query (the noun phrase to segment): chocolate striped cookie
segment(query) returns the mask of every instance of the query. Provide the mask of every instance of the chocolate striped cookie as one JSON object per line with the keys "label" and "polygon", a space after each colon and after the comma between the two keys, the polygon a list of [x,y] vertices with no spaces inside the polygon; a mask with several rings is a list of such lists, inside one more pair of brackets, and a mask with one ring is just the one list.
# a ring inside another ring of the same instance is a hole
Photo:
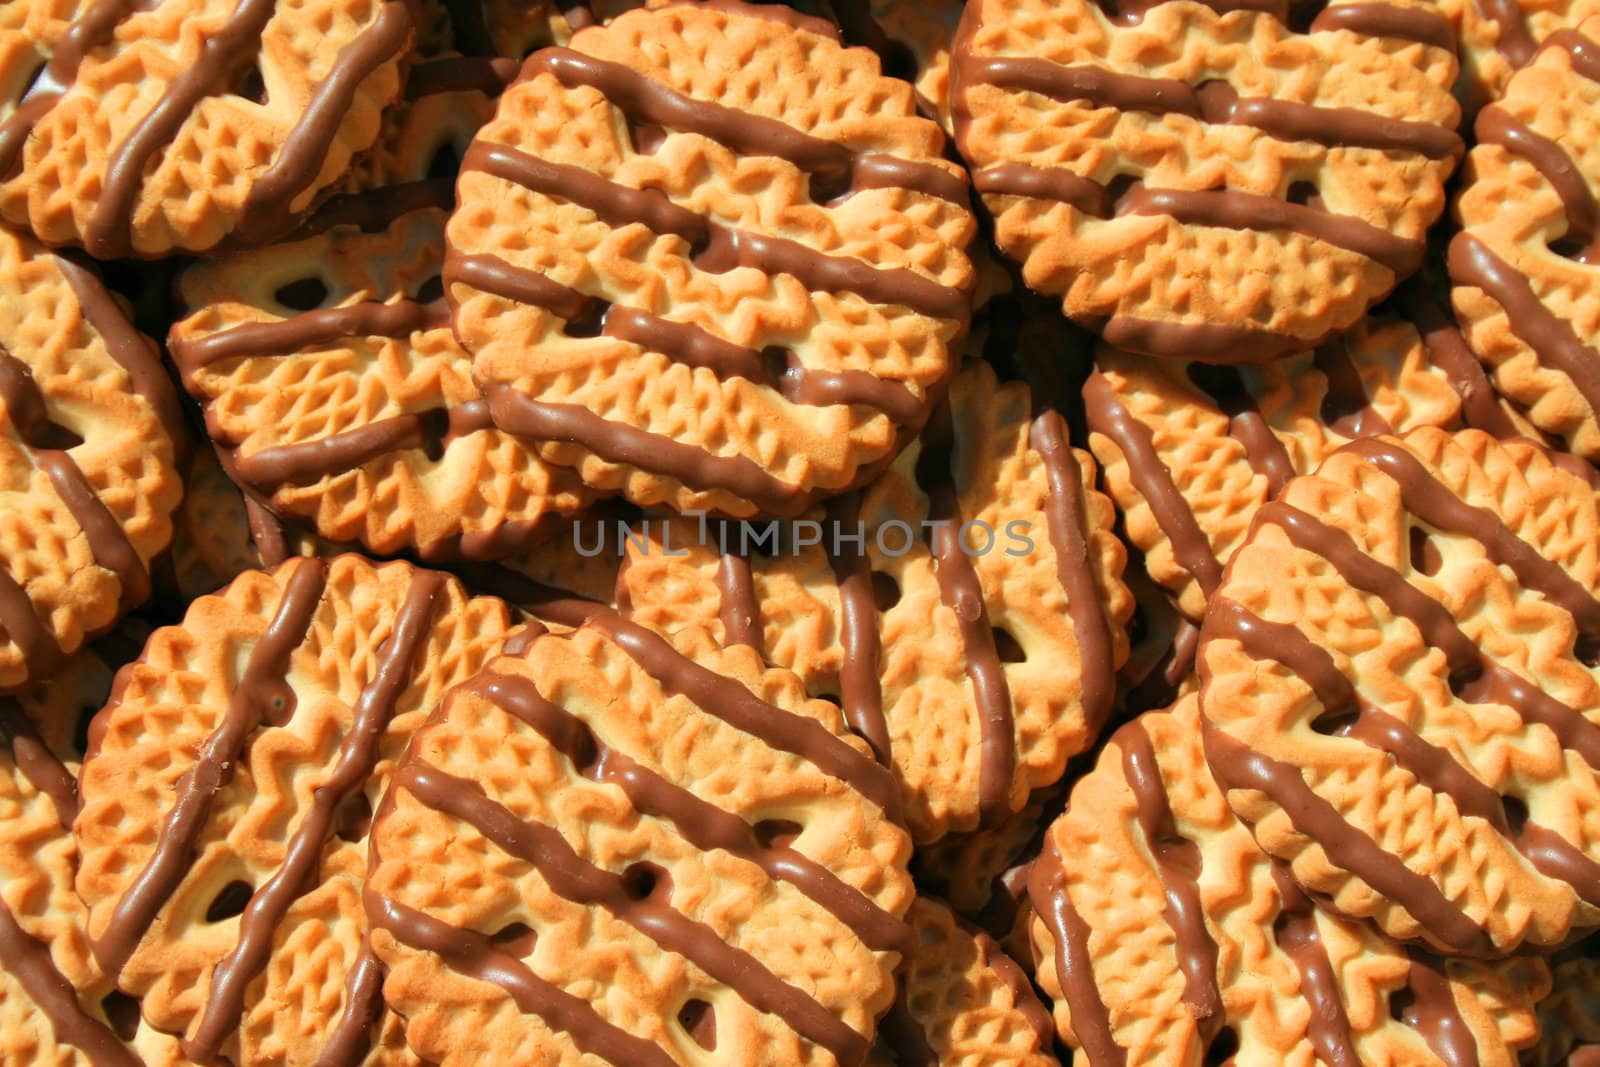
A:
{"label": "chocolate striped cookie", "polygon": [[1449,24],[1430,4],[1336,3],[1321,11],[1306,34],[1290,31],[1273,5],[1176,2],[1106,6],[1083,0],[982,0],[969,4],[953,53],[951,95],[957,143],[995,220],[995,237],[1033,289],[1060,298],[1067,314],[1123,348],[1166,357],[1226,364],[1264,361],[1307,348],[1352,325],[1422,261],[1425,231],[1445,206],[1443,184],[1463,152],[1450,86],[1457,73]]}
{"label": "chocolate striped cookie", "polygon": [[1093,771],[1075,784],[1067,813],[1052,826],[1030,879],[1039,984],[1054,1001],[1056,1026],[1081,1066],[1102,1067],[1212,1063],[1318,1064],[1329,1067],[1400,1063],[1417,1067],[1517,1067],[1519,1052],[1530,1049],[1538,1035],[1533,1003],[1550,989],[1549,970],[1537,956],[1496,963],[1441,958],[1397,945],[1366,926],[1324,912],[1254,843],[1248,828],[1234,817],[1207,767],[1196,700],[1190,695],[1166,712],[1145,714],[1113,735]]}
{"label": "chocolate striped cookie", "polygon": [[1600,499],[1594,484],[1530,441],[1428,429],[1356,441],[1331,455],[1314,475],[1295,478],[1261,511],[1209,604],[1198,652],[1208,758],[1230,801],[1265,849],[1291,868],[1294,879],[1347,915],[1368,918],[1392,936],[1456,954],[1488,955],[1561,944],[1572,934],[1600,926],[1600,680],[1594,668],[1600,643]]}
{"label": "chocolate striped cookie", "polygon": [[1552,34],[1531,64],[1513,78],[1503,98],[1480,113],[1475,124],[1478,143],[1469,156],[1464,189],[1456,206],[1463,230],[1451,241],[1448,261],[1455,305],[1471,347],[1488,367],[1498,390],[1527,409],[1531,423],[1562,440],[1569,450],[1592,461],[1600,460],[1600,214],[1594,189],[1600,181],[1600,43],[1599,16],[1579,27]]}
{"label": "chocolate striped cookie", "polygon": [[1573,29],[1589,18],[1600,14],[1600,4],[1592,0],[1544,0],[1531,3],[1520,0],[1437,0],[1455,28],[1462,68],[1456,91],[1469,117],[1485,104],[1501,98],[1515,72],[1529,64],[1543,43],[1561,31]]}
{"label": "chocolate striped cookie", "polygon": [[412,18],[405,0],[78,0],[11,0],[0,43],[0,83],[7,91],[0,109],[0,215],[52,244],[78,243],[98,257],[157,257],[174,250],[205,251],[227,238],[253,243],[283,233],[377,136],[381,111],[401,90],[399,63],[412,42]]}
{"label": "chocolate striped cookie", "polygon": [[506,557],[547,535],[591,497],[573,473],[544,462],[533,448],[494,428],[471,374],[471,360],[452,335],[440,277],[454,165],[479,124],[487,119],[508,62],[457,57],[431,60],[411,68],[407,104],[386,119],[386,134],[350,179],[354,188],[327,202],[292,241],[200,262],[184,273],[179,290],[192,313],[173,328],[169,347],[191,393],[205,405],[208,431],[232,477],[279,513],[307,525],[329,541],[362,544],[380,555],[412,550],[425,559]]}
{"label": "chocolate striped cookie", "polygon": [[170,515],[182,494],[174,453],[183,432],[174,393],[152,342],[132,328],[123,309],[84,264],[48,251],[32,239],[0,229],[0,692],[19,690],[53,675],[65,658],[149,597],[149,564],[171,539]]}
{"label": "chocolate striped cookie", "polygon": [[456,580],[400,562],[377,566],[348,554],[331,560],[293,560],[270,572],[248,571],[219,594],[194,601],[181,624],[156,631],[138,661],[121,672],[110,701],[93,722],[80,782],[82,809],[74,826],[83,861],[75,886],[89,909],[87,932],[96,960],[124,992],[141,998],[144,1017],[154,1026],[184,1036],[184,1049],[197,1062],[251,1065],[417,1065],[403,1044],[399,1019],[383,1007],[381,966],[368,948],[362,897],[371,813],[414,729],[450,687],[467,679],[499,653],[510,626],[506,606],[492,597],[469,598]]}
{"label": "chocolate striped cookie", "polygon": [[[1142,552],[1150,575],[1174,596],[1184,616],[1197,623],[1222,577],[1224,565],[1244,540],[1258,511],[1295,475],[1312,472],[1326,456],[1352,438],[1429,426],[1459,426],[1465,393],[1476,399],[1491,391],[1480,367],[1445,323],[1423,335],[1410,322],[1372,315],[1348,333],[1267,366],[1232,368],[1149,359],[1103,345],[1096,354],[1096,369],[1083,390],[1090,446],[1105,471],[1106,489],[1119,506],[1130,543]],[[1487,407],[1502,429],[1514,431],[1508,415],[1491,400]]]}
{"label": "chocolate striped cookie", "polygon": [[914,899],[894,782],[828,703],[808,699],[794,674],[767,668],[748,646],[721,647],[697,627],[669,639],[608,613],[563,636],[537,636],[452,693],[413,740],[376,819],[366,905],[375,927],[373,945],[389,970],[384,995],[407,1018],[406,1038],[425,1060],[537,1065],[588,1062],[647,1067],[694,1062],[771,1065],[861,1063],[870,1051],[878,1019],[895,998],[894,969],[914,936],[903,917]]}
{"label": "chocolate striped cookie", "polygon": [[997,826],[1025,806],[1031,793],[1060,780],[1069,758],[1088,747],[1111,712],[1133,601],[1121,579],[1126,552],[1113,533],[1111,503],[1094,488],[1094,466],[1087,455],[1070,447],[1064,418],[1053,409],[1036,410],[1026,385],[998,385],[986,363],[971,363],[951,386],[949,402],[881,479],[794,523],[698,524],[689,519],[645,524],[619,576],[619,599],[638,621],[662,630],[703,624],[725,643],[747,645],[802,678],[811,694],[836,700],[850,726],[895,773],[913,836],[923,845],[954,831]]}
{"label": "chocolate striped cookie", "polygon": [[630,12],[532,56],[465,158],[443,275],[458,337],[470,351],[495,424],[538,445],[543,456],[578,470],[586,483],[648,506],[797,515],[819,497],[848,490],[882,468],[926,419],[937,391],[947,382],[969,320],[973,268],[963,250],[976,232],[963,173],[940,155],[944,139],[934,122],[917,117],[911,86],[882,76],[870,51],[842,48],[831,24],[783,8],[723,2]]}
{"label": "chocolate striped cookie", "polygon": [[826,6],[841,29],[844,40],[850,45],[866,47],[878,55],[884,73],[911,83],[916,87],[918,109],[924,115],[935,118],[948,133],[951,129],[948,92],[951,43],[964,7],[962,0],[827,0]]}

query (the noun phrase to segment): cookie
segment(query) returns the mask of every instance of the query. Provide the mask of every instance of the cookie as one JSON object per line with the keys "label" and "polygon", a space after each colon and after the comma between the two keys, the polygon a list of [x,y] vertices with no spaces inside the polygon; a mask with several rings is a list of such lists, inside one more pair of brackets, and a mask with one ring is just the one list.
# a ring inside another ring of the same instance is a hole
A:
{"label": "cookie", "polygon": [[1207,768],[1196,698],[1190,695],[1166,712],[1148,713],[1113,734],[1093,771],[1075,783],[1067,813],[1052,826],[1030,883],[1039,984],[1053,1001],[1057,1029],[1080,1065],[1224,1063],[1466,1065],[1513,1067],[1538,1036],[1533,1003],[1549,989],[1549,969],[1536,957],[1497,963],[1443,959],[1397,945],[1366,926],[1319,910],[1253,842],[1249,830],[1234,817]]}
{"label": "cookie", "polygon": [[87,933],[96,959],[126,993],[140,997],[146,1021],[184,1038],[184,1048],[195,1061],[232,1063],[416,1065],[400,1037],[401,1023],[381,1004],[381,967],[368,950],[361,898],[370,815],[409,736],[448,688],[467,679],[499,652],[511,624],[504,604],[490,597],[469,598],[456,580],[403,563],[376,565],[349,554],[330,560],[293,560],[269,572],[247,571],[219,594],[194,601],[181,625],[156,630],[139,660],[120,673],[110,701],[94,720],[80,781],[82,808],[74,827],[83,859],[75,887],[88,908]]}
{"label": "cookie", "polygon": [[778,7],[725,2],[628,12],[531,57],[465,158],[443,277],[457,335],[470,352],[495,425],[539,444],[542,454],[642,506],[795,516],[820,497],[851,489],[883,467],[924,422],[961,349],[975,276],[964,249],[976,231],[963,172],[940,157],[944,137],[933,122],[917,117],[911,86],[882,76],[870,51],[842,48],[830,24]]}
{"label": "cookie", "polygon": [[766,667],[747,646],[720,647],[703,628],[667,638],[608,613],[563,636],[539,635],[449,696],[412,742],[375,821],[366,907],[375,925],[372,944],[388,968],[384,996],[407,1018],[406,1036],[421,1057],[436,1062],[570,1063],[579,1059],[641,1067],[686,1062],[860,1064],[895,993],[893,971],[912,935],[902,918],[913,898],[894,782],[828,703],[808,699],[795,675]]}
{"label": "cookie", "polygon": [[0,230],[0,692],[17,691],[48,677],[89,638],[105,631],[150,594],[149,564],[171,538],[170,514],[183,492],[175,464],[175,441],[181,432],[173,387],[162,369],[154,345],[129,324],[122,309],[84,264],[48,251],[32,239]]}
{"label": "cookie", "polygon": [[1426,230],[1445,206],[1443,184],[1463,152],[1450,86],[1457,72],[1448,23],[1431,5],[1335,4],[1318,15],[1309,34],[1291,32],[1271,9],[1216,11],[1193,1],[1119,6],[1109,13],[1088,0],[984,0],[968,5],[953,52],[950,93],[956,140],[993,219],[998,246],[1019,262],[1029,287],[1060,299],[1066,313],[1120,347],[1164,357],[1226,364],[1264,361],[1309,348],[1350,325],[1421,264]]}
{"label": "cookie", "polygon": [[1293,878],[1345,914],[1370,919],[1392,936],[1456,954],[1500,955],[1520,946],[1551,947],[1600,924],[1600,732],[1591,720],[1600,706],[1600,683],[1592,672],[1600,629],[1600,498],[1592,484],[1525,438],[1500,443],[1483,432],[1428,429],[1356,441],[1329,456],[1315,474],[1295,478],[1261,511],[1208,606],[1198,654],[1210,765],[1264,849],[1292,867]]}
{"label": "cookie", "polygon": [[1562,950],[1551,957],[1552,991],[1539,1003],[1540,1039],[1536,1053],[1526,1059],[1536,1067],[1591,1067],[1600,1062],[1600,944],[1592,939]]}
{"label": "cookie", "polygon": [[916,90],[918,110],[926,116],[936,118],[947,133],[952,131],[948,92],[951,43],[965,5],[959,0],[828,0],[827,6],[848,44],[870,48],[879,57],[884,74],[913,83]]}
{"label": "cookie", "polygon": [[965,924],[943,904],[932,898],[918,897],[905,918],[915,938],[900,980],[900,994],[881,1025],[878,1047],[866,1062],[873,1067],[1057,1067],[1052,1050],[1055,1029],[1021,967],[990,936]]}
{"label": "cookie", "polygon": [[[1090,447],[1105,472],[1105,488],[1118,505],[1130,543],[1142,552],[1150,576],[1174,596],[1184,617],[1197,622],[1222,578],[1223,566],[1246,537],[1255,514],[1296,474],[1310,473],[1330,453],[1353,437],[1459,423],[1463,403],[1454,381],[1414,326],[1398,319],[1369,317],[1350,332],[1309,351],[1260,367],[1220,368],[1204,364],[1152,360],[1104,345],[1096,353],[1096,369],[1083,390]],[[1464,366],[1479,370],[1469,356]]]}
{"label": "cookie", "polygon": [[81,753],[76,740],[80,714],[98,707],[112,687],[112,668],[121,660],[112,649],[83,649],[72,658],[61,678],[19,697],[0,697],[0,1063],[10,1067],[148,1067],[185,1062],[162,1057],[159,1036],[126,1025],[124,998],[120,998],[95,964],[84,934],[86,911],[72,890],[77,854],[70,827],[78,804],[75,777]]}
{"label": "cookie", "polygon": [[168,345],[190,391],[206,408],[207,428],[231,476],[281,515],[305,524],[328,541],[361,544],[381,556],[410,550],[425,560],[501,558],[535,543],[591,497],[573,473],[548,464],[533,448],[494,428],[471,374],[471,360],[451,334],[439,277],[444,261],[443,233],[449,205],[449,179],[428,177],[442,155],[448,170],[493,104],[485,91],[456,88],[471,77],[503,74],[486,61],[458,57],[419,64],[411,73],[412,101],[388,122],[389,132],[356,172],[365,189],[339,196],[321,209],[297,240],[198,262],[180,280],[182,299],[195,311],[175,326]]}
{"label": "cookie", "polygon": [[1070,757],[1088,747],[1111,711],[1133,600],[1120,579],[1126,552],[1112,531],[1111,503],[1095,489],[1093,461],[1069,445],[1065,421],[1053,408],[1036,411],[1026,385],[997,383],[987,364],[968,364],[951,387],[948,406],[876,483],[794,523],[699,524],[689,519],[650,522],[626,545],[618,596],[637,621],[661,630],[702,624],[727,643],[748,645],[803,679],[810,693],[838,701],[849,724],[895,772],[914,839],[926,845],[951,832],[996,826],[1026,804],[1030,793],[1060,780]]}
{"label": "cookie", "polygon": [[1488,368],[1497,390],[1524,407],[1532,424],[1560,439],[1567,449],[1590,460],[1600,460],[1600,280],[1595,183],[1600,182],[1600,154],[1592,149],[1598,128],[1593,118],[1600,96],[1600,16],[1577,28],[1554,32],[1527,68],[1513,77],[1503,98],[1480,113],[1476,122],[1478,144],[1468,156],[1465,186],[1456,206],[1463,230],[1450,242],[1448,266],[1455,287],[1451,295],[1470,346]]}
{"label": "cookie", "polygon": [[1439,6],[1455,27],[1462,70],[1455,90],[1469,116],[1482,106],[1499,98],[1516,72],[1530,62],[1542,44],[1556,33],[1578,27],[1584,20],[1600,13],[1600,5],[1590,0],[1560,0],[1527,5],[1519,0],[1439,0]]}
{"label": "cookie", "polygon": [[404,0],[170,0],[153,6],[124,0],[15,0],[9,7],[0,55],[0,83],[9,89],[0,121],[0,215],[53,245],[77,243],[99,258],[158,257],[174,250],[206,251],[225,239],[257,243],[284,232],[377,136],[381,111],[400,91],[400,63],[414,35],[410,10]]}

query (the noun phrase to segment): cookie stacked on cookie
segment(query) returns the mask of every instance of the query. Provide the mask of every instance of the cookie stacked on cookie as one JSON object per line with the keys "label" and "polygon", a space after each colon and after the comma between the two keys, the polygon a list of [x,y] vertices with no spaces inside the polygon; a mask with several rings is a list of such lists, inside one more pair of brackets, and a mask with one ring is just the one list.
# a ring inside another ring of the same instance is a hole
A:
{"label": "cookie stacked on cookie", "polygon": [[471,1067],[494,1064],[1050,1067],[1257,1063],[1542,1067],[1600,1059],[1600,515],[1593,140],[1600,25],[1581,4],[1011,0],[755,3],[744,0],[17,0],[0,15],[0,1067]]}

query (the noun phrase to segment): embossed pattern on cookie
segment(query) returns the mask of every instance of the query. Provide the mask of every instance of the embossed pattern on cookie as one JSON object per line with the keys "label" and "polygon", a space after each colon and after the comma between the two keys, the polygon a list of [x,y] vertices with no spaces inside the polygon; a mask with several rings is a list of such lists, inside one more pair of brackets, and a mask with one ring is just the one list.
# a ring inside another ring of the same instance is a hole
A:
{"label": "embossed pattern on cookie", "polygon": [[137,332],[91,270],[76,260],[47,251],[33,239],[0,230],[0,692],[19,690],[50,676],[86,639],[105,631],[150,594],[149,565],[171,538],[170,514],[182,493],[174,458],[182,432],[174,394],[151,341]]}
{"label": "embossed pattern on cookie", "polygon": [[108,706],[95,718],[81,778],[82,809],[74,827],[83,859],[76,887],[89,908],[87,931],[96,958],[124,991],[140,996],[146,1020],[183,1037],[185,1050],[200,1063],[226,1056],[231,1064],[415,1065],[401,1038],[399,1019],[382,1007],[380,966],[369,950],[361,898],[370,816],[410,735],[447,689],[469,677],[499,652],[510,625],[506,605],[490,597],[469,598],[456,580],[403,563],[376,566],[354,555],[327,560],[293,560],[270,572],[248,571],[219,594],[195,600],[181,625],[156,630],[139,661],[122,672]]}
{"label": "embossed pattern on cookie", "polygon": [[1594,189],[1600,181],[1600,156],[1593,147],[1600,128],[1594,117],[1600,102],[1600,17],[1551,35],[1532,63],[1513,78],[1503,98],[1477,115],[1477,145],[1468,157],[1465,186],[1456,207],[1463,229],[1450,243],[1449,270],[1455,287],[1452,298],[1470,345],[1488,367],[1498,390],[1527,409],[1529,421],[1590,461],[1600,459],[1600,211]]}
{"label": "embossed pattern on cookie", "polygon": [[709,626],[723,641],[753,646],[772,662],[800,674],[810,692],[837,700],[849,725],[896,774],[914,837],[923,845],[954,831],[997,825],[1023,807],[1030,793],[1059,780],[1069,758],[1089,746],[1110,713],[1133,600],[1120,579],[1126,553],[1113,534],[1111,503],[1094,488],[1093,462],[1069,445],[1065,420],[1053,408],[1035,411],[1026,386],[997,384],[987,364],[973,363],[952,383],[949,404],[878,482],[809,515],[817,535],[802,545],[798,523],[764,556],[757,541],[763,524],[702,533],[688,520],[646,527],[619,575],[619,597],[637,620],[666,631],[690,623]]}
{"label": "embossed pattern on cookie", "polygon": [[1067,813],[1053,825],[1032,874],[1033,932],[1041,986],[1054,1002],[1057,1028],[1080,1062],[1099,1067],[1217,1062],[1316,1063],[1338,1067],[1380,1063],[1457,1067],[1513,1067],[1537,1036],[1533,1003],[1549,990],[1549,971],[1538,957],[1495,963],[1449,960],[1397,945],[1363,924],[1336,917],[1316,906],[1253,841],[1248,828],[1234,817],[1207,767],[1196,699],[1191,694],[1167,712],[1145,714],[1113,734],[1094,770],[1076,783]]}
{"label": "embossed pattern on cookie", "polygon": [[1260,362],[1310,347],[1351,324],[1420,265],[1425,231],[1444,208],[1443,184],[1464,148],[1453,128],[1460,113],[1448,90],[1456,72],[1448,24],[1431,5],[1335,4],[1321,12],[1306,35],[1289,31],[1280,10],[1215,10],[1187,0],[1108,13],[1088,0],[982,0],[969,5],[954,50],[951,94],[958,146],[974,169],[974,184],[995,216],[996,238],[1035,290],[1059,297],[1066,313],[1122,347],[1166,357],[1220,363]]}
{"label": "embossed pattern on cookie", "polygon": [[414,739],[376,821],[366,904],[376,926],[373,945],[389,969],[385,995],[408,1018],[407,1037],[423,1058],[509,1059],[535,1065],[572,1062],[579,1054],[620,1066],[660,1067],[685,1062],[796,1064],[861,1063],[894,993],[893,969],[912,934],[902,918],[913,899],[894,783],[863,742],[849,736],[836,708],[808,698],[792,673],[767,668],[748,647],[721,648],[704,629],[685,630],[670,640],[610,613],[565,636],[537,635],[452,694]]}
{"label": "embossed pattern on cookie", "polygon": [[943,140],[936,124],[916,116],[910,86],[881,76],[870,52],[840,47],[831,24],[777,7],[722,3],[630,12],[533,56],[466,158],[444,276],[457,334],[471,352],[496,425],[540,444],[546,457],[577,468],[586,482],[643,504],[790,515],[869,478],[926,419],[935,392],[946,382],[968,321],[973,270],[963,250],[975,232],[963,173],[940,156]]}
{"label": "embossed pattern on cookie", "polygon": [[403,0],[94,0],[77,5],[73,22],[60,17],[54,0],[17,0],[20,28],[6,27],[21,46],[0,51],[13,64],[36,64],[33,78],[0,77],[0,83],[25,89],[0,115],[0,215],[53,244],[77,243],[101,258],[207,250],[228,237],[254,242],[281,234],[377,135],[381,111],[400,91],[400,60],[413,39],[411,11]]}
{"label": "embossed pattern on cookie", "polygon": [[1558,0],[1554,2],[1526,3],[1521,0],[1439,0],[1439,6],[1455,28],[1462,68],[1456,91],[1469,117],[1481,107],[1501,98],[1515,73],[1530,63],[1543,43],[1562,31],[1576,29],[1586,20],[1600,14],[1600,5],[1591,0]]}
{"label": "embossed pattern on cookie", "polygon": [[1352,442],[1328,458],[1316,474],[1295,479],[1261,512],[1206,612],[1199,658],[1208,756],[1231,801],[1266,850],[1291,866],[1296,879],[1345,914],[1369,918],[1390,935],[1458,954],[1504,954],[1520,945],[1551,946],[1600,923],[1600,684],[1592,668],[1600,625],[1600,513],[1595,488],[1525,438],[1499,442],[1479,431],[1422,430]]}

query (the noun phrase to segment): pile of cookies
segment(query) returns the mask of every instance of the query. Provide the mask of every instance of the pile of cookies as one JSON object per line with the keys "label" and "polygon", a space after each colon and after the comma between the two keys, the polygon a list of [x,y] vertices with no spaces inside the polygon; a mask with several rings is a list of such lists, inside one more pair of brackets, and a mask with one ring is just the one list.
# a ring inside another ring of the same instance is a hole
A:
{"label": "pile of cookies", "polygon": [[0,50],[0,1064],[107,1067],[478,1067],[482,1065],[1405,1065],[1539,1067],[1600,1061],[1600,4],[1570,0],[819,0],[796,7],[724,0],[2,0]]}

